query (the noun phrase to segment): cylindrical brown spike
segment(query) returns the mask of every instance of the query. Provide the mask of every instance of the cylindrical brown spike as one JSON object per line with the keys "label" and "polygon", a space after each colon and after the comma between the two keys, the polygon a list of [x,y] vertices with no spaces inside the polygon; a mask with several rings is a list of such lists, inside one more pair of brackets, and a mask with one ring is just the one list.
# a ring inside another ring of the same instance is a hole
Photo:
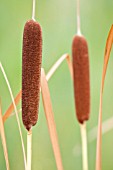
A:
{"label": "cylindrical brown spike", "polygon": [[73,40],[72,49],[73,67],[74,86],[74,90],[75,102],[76,112],[77,118],[79,122],[79,123],[83,123],[85,121],[89,119],[90,107],[90,85],[89,68],[89,63],[88,48],[87,43],[84,37],[76,35]]}
{"label": "cylindrical brown spike", "polygon": [[27,130],[28,130],[37,123],[38,115],[39,104],[40,90],[40,81],[41,71],[42,53],[42,33],[40,25],[36,22],[32,20],[28,20],[30,21],[27,21],[24,28],[23,41],[23,45],[22,64],[22,119],[25,126]]}

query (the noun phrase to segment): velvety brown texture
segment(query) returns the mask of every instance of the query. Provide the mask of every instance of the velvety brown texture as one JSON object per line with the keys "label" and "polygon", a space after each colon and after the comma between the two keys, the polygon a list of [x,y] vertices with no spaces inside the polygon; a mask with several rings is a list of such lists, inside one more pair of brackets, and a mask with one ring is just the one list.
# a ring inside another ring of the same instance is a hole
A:
{"label": "velvety brown texture", "polygon": [[89,69],[89,63],[88,48],[87,43],[84,37],[76,35],[73,40],[72,49],[73,67],[74,85],[74,89],[75,103],[77,119],[78,119],[79,123],[83,123],[85,121],[89,119],[90,107],[90,86]]}
{"label": "velvety brown texture", "polygon": [[23,46],[22,65],[22,119],[25,126],[27,130],[28,130],[37,123],[39,106],[40,90],[40,83],[41,71],[42,53],[42,33],[40,25],[36,22],[32,20],[28,20],[30,21],[27,21],[24,28],[23,41]]}

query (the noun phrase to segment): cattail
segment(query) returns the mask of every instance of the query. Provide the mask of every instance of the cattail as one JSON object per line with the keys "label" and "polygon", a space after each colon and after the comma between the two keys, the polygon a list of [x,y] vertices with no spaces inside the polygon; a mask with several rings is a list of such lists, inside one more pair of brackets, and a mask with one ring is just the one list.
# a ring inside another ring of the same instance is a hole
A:
{"label": "cattail", "polygon": [[40,25],[36,21],[32,20],[29,20],[25,25],[24,29],[23,42],[23,46],[22,65],[22,119],[25,126],[28,131],[30,130],[32,126],[33,126],[37,123],[38,115],[39,104],[40,90],[40,83],[41,71],[42,53],[42,33]]}
{"label": "cattail", "polygon": [[77,118],[80,124],[81,123],[85,123],[83,122],[89,119],[90,107],[90,88],[89,71],[89,63],[88,48],[87,43],[84,37],[82,36],[76,35],[73,40],[72,49],[73,67],[74,86],[74,92],[75,100],[76,112]]}

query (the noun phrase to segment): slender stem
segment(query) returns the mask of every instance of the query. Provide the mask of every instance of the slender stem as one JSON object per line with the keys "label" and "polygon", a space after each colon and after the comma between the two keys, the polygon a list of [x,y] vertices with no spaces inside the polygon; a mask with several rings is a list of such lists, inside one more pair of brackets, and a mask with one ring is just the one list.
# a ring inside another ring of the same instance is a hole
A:
{"label": "slender stem", "polygon": [[87,139],[86,126],[85,121],[84,124],[80,124],[81,135],[82,143],[82,152],[83,166],[83,170],[88,170],[88,159],[87,146]]}
{"label": "slender stem", "polygon": [[35,12],[36,4],[36,0],[33,0],[33,4],[32,15],[32,19],[35,20]]}
{"label": "slender stem", "polygon": [[77,0],[77,35],[81,35],[80,22],[80,0]]}
{"label": "slender stem", "polygon": [[27,132],[27,169],[25,170],[31,170],[31,164],[32,150],[32,130],[31,130]]}
{"label": "slender stem", "polygon": [[4,126],[2,118],[1,104],[1,101],[0,103],[0,130],[2,141],[4,153],[6,164],[6,166],[7,170],[10,170],[9,163],[8,154],[6,140],[5,135]]}
{"label": "slender stem", "polygon": [[20,123],[18,115],[18,113],[15,102],[11,88],[7,77],[4,69],[1,63],[0,62],[0,67],[4,77],[7,85],[8,87],[8,88],[12,101],[16,115],[17,122],[18,126],[21,139],[22,146],[24,159],[25,168],[26,170],[26,157],[25,152],[23,139],[22,134]]}

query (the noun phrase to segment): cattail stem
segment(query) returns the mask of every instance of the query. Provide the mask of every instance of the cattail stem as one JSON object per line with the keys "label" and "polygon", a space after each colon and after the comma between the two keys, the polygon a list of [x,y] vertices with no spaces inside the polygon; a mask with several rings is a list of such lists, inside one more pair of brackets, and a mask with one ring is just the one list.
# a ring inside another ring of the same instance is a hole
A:
{"label": "cattail stem", "polygon": [[80,0],[77,0],[77,35],[81,35],[80,22]]}
{"label": "cattail stem", "polygon": [[23,153],[24,158],[25,170],[26,168],[26,158],[24,144],[22,134],[20,123],[17,110],[15,102],[11,88],[7,77],[4,69],[1,63],[0,62],[0,67],[6,82],[7,86],[8,86],[8,90],[9,90],[12,101],[14,108],[14,109],[16,116],[18,126],[21,140]]}
{"label": "cattail stem", "polygon": [[31,160],[32,154],[32,130],[29,130],[27,133],[27,169],[25,170],[31,170],[31,162],[32,158]]}
{"label": "cattail stem", "polygon": [[6,140],[5,135],[4,126],[2,118],[1,104],[1,101],[0,103],[0,132],[3,146],[4,153],[6,164],[6,166],[7,170],[10,170],[9,163],[8,154]]}
{"label": "cattail stem", "polygon": [[86,127],[86,123],[85,122],[82,124],[80,124],[81,135],[82,145],[82,154],[83,166],[83,170],[88,170],[88,159],[87,146],[87,138]]}
{"label": "cattail stem", "polygon": [[32,14],[32,18],[35,22],[35,12],[36,4],[36,0],[33,0],[33,5]]}

